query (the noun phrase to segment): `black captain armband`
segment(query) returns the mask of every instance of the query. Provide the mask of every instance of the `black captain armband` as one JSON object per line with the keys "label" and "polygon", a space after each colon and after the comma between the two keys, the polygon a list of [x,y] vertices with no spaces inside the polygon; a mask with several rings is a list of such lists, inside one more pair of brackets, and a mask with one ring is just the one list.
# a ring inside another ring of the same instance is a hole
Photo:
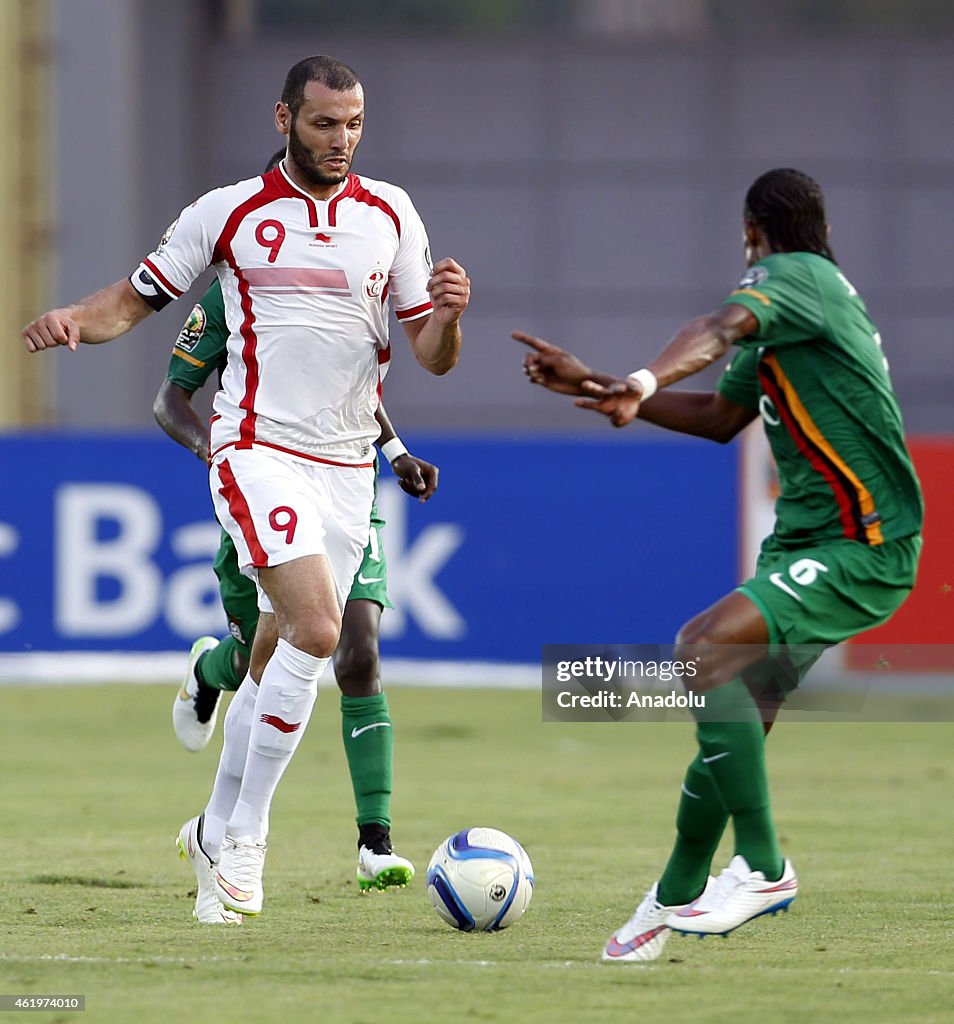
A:
{"label": "black captain armband", "polygon": [[159,311],[173,301],[173,297],[168,294],[158,285],[153,277],[145,267],[140,266],[129,278],[130,283],[136,291],[153,310]]}

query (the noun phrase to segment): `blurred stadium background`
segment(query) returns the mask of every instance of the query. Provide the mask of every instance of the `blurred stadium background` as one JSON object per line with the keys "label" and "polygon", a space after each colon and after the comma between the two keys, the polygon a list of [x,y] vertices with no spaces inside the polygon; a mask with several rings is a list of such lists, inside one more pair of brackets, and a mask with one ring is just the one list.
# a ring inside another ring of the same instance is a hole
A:
{"label": "blurred stadium background", "polygon": [[645,362],[683,321],[716,305],[739,277],[741,198],[753,177],[772,166],[796,166],[816,176],[827,192],[834,250],[879,324],[929,500],[928,539],[918,592],[878,642],[935,647],[950,638],[954,550],[941,521],[952,462],[954,151],[948,104],[954,92],[954,6],[939,0],[476,0],[337,3],[305,0],[3,0],[0,4],[0,115],[8,148],[0,164],[0,314],[8,347],[0,388],[0,674],[12,679],[83,674],[83,659],[43,661],[55,652],[178,652],[146,663],[148,672],[178,671],[193,636],[222,628],[209,562],[217,537],[202,469],[153,425],[151,407],[180,324],[204,287],[112,345],[28,358],[16,339],[24,322],[129,273],[183,206],[208,188],[257,173],[278,143],[272,113],[287,67],[309,53],[329,52],[354,66],[365,83],[369,120],[354,169],[407,187],[425,221],[435,256],[454,255],[468,268],[474,287],[462,363],[444,379],[426,378],[400,346],[385,388],[388,411],[414,451],[442,465],[442,490],[425,509],[406,502],[389,481],[382,486],[396,610],[386,618],[385,656],[426,661],[534,666],[543,643],[666,642],[683,619],[736,583],[764,517],[772,483],[761,454],[670,438],[643,426],[623,433],[526,384],[509,331],[518,327],[562,343],[598,366],[625,372]]}

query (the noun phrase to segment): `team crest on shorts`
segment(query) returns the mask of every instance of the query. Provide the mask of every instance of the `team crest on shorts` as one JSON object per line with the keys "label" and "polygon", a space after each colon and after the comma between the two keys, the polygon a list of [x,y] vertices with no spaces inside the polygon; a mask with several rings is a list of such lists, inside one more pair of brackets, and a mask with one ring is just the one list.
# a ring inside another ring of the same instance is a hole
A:
{"label": "team crest on shorts", "polygon": [[753,287],[763,282],[768,278],[769,274],[768,270],[764,267],[760,266],[755,266],[748,271],[741,280],[739,284],[739,288],[748,288]]}
{"label": "team crest on shorts", "polygon": [[176,346],[187,351],[191,352],[198,343],[206,327],[207,321],[206,312],[200,304],[195,304],[176,340]]}

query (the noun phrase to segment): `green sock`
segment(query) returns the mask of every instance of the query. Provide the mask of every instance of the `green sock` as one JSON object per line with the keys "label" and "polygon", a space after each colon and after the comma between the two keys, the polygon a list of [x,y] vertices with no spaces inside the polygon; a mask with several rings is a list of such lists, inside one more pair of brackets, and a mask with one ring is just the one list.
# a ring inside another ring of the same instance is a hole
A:
{"label": "green sock", "polygon": [[697,735],[702,761],[710,773],[715,787],[732,819],[735,837],[735,853],[744,857],[752,871],[762,871],[767,879],[774,880],[780,877],[784,866],[772,818],[765,761],[764,729],[760,713],[745,684],[739,678],[706,693],[706,707],[697,712]]}
{"label": "green sock", "polygon": [[343,741],[351,777],[357,811],[356,821],[359,825],[377,822],[389,828],[392,780],[393,733],[386,694],[382,693],[367,697],[355,698],[342,695],[341,704]]}
{"label": "green sock", "polygon": [[703,764],[701,751],[689,766],[683,785],[676,819],[677,837],[668,861],[659,882],[657,898],[665,907],[687,904],[701,894],[707,882],[712,860],[720,841],[729,817],[707,766]]}
{"label": "green sock", "polygon": [[202,655],[196,665],[196,673],[200,681],[209,688],[227,691],[234,691],[238,689],[243,679],[237,675],[234,664],[233,652],[240,646],[233,636],[223,638],[216,647]]}

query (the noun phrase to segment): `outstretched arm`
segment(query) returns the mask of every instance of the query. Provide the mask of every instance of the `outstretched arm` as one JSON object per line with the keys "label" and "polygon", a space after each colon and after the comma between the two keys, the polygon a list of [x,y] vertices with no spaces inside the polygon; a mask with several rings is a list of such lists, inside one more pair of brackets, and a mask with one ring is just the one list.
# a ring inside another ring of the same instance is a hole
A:
{"label": "outstretched arm", "polygon": [[64,345],[75,351],[79,343],[96,344],[111,340],[127,332],[143,320],[153,310],[135,290],[128,279],[122,279],[70,306],[48,312],[27,325],[21,333],[28,351],[33,352]]}
{"label": "outstretched arm", "polygon": [[706,393],[668,390],[658,393],[640,405],[638,415],[640,419],[669,430],[709,439],[721,443],[727,443],[758,416],[757,412],[736,403],[717,392]]}
{"label": "outstretched arm", "polygon": [[[549,343],[516,331],[512,337],[533,349],[524,359],[524,370],[532,382],[559,393],[589,396],[578,400],[576,405],[603,413],[618,427],[626,425],[639,415],[645,392],[643,383],[630,377],[622,379],[588,367],[570,354]],[[733,343],[757,331],[758,325],[753,314],[743,306],[733,303],[692,321],[679,331],[647,369],[661,388],[700,371],[722,357]],[[643,417],[670,429],[716,437],[706,419],[712,415],[726,412],[719,402],[711,406],[697,398],[689,399],[657,395],[659,414],[669,422]]]}
{"label": "outstretched arm", "polygon": [[452,259],[446,258],[435,264],[427,287],[433,307],[432,311],[426,318],[405,322],[404,327],[418,362],[427,370],[436,375],[444,375],[457,364],[462,340],[460,319],[469,302],[470,294],[470,281],[463,268]]}
{"label": "outstretched arm", "polygon": [[[646,369],[656,381],[660,389],[702,370],[724,356],[732,344],[758,330],[758,321],[748,309],[738,304],[730,303],[707,315],[691,321],[679,331]],[[631,422],[638,414],[645,394],[644,385],[631,376],[608,384],[601,381],[583,382],[582,389],[591,398],[578,400],[577,405],[606,415],[614,426],[621,427]]]}

